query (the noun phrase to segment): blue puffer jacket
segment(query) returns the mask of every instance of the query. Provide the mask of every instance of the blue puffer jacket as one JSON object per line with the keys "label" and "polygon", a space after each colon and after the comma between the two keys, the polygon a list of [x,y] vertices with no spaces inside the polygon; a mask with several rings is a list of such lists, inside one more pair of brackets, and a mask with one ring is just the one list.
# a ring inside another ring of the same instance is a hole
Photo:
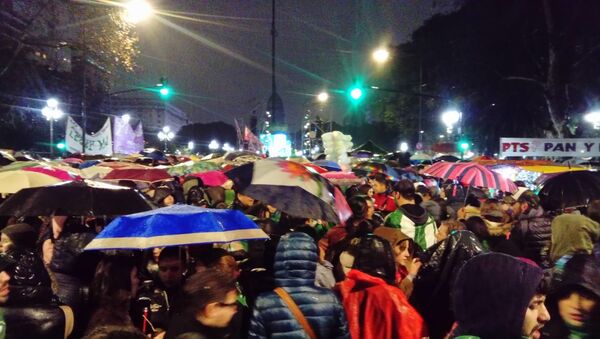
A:
{"label": "blue puffer jacket", "polygon": [[[316,244],[311,237],[304,233],[293,232],[281,237],[275,256],[274,272],[276,285],[285,289],[301,310],[319,339],[334,338],[349,338],[348,326],[343,307],[333,292],[327,289],[315,286],[315,274],[318,257]],[[261,293],[256,301],[251,321],[249,334],[249,338],[308,338],[308,336],[280,297],[273,292]]]}

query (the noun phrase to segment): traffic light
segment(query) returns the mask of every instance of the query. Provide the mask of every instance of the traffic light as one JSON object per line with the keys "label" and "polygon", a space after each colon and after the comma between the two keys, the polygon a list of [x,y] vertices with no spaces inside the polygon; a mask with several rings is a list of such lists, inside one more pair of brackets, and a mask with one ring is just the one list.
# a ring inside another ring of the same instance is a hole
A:
{"label": "traffic light", "polygon": [[350,95],[352,99],[357,101],[358,100],[363,96],[363,92],[362,88],[358,87],[355,87],[350,90]]}
{"label": "traffic light", "polygon": [[59,150],[63,150],[67,147],[66,146],[64,142],[60,142],[56,144],[56,146]]}
{"label": "traffic light", "polygon": [[169,99],[172,93],[172,89],[168,86],[168,82],[167,78],[161,77],[160,81],[157,85],[158,88],[159,86],[159,93],[162,99],[165,100]]}
{"label": "traffic light", "polygon": [[460,141],[459,142],[459,147],[461,152],[467,152],[469,149],[470,145],[468,141],[462,140]]}

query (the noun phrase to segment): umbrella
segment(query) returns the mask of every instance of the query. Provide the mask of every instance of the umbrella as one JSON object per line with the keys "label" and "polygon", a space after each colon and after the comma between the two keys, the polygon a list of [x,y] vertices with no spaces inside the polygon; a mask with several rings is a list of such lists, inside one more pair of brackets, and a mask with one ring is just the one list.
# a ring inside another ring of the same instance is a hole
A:
{"label": "umbrella", "polygon": [[68,164],[79,164],[83,163],[83,160],[78,158],[74,158],[70,157],[72,158],[66,158],[61,161]]}
{"label": "umbrella", "polygon": [[193,176],[201,179],[204,185],[209,186],[220,186],[224,184],[229,178],[221,171],[206,171],[208,172],[204,172],[191,174],[191,176]]}
{"label": "umbrella", "polygon": [[336,162],[328,160],[318,160],[313,162],[313,164],[314,164],[325,169],[329,171],[342,171],[342,169],[340,165]]}
{"label": "umbrella", "polygon": [[16,161],[10,164],[0,167],[0,172],[8,171],[17,170],[30,167],[44,166],[48,164],[43,162],[34,160],[32,161]]}
{"label": "umbrella", "polygon": [[560,210],[569,207],[579,207],[586,206],[591,200],[600,199],[600,173],[589,171],[576,171],[563,173],[550,178],[544,183],[542,188],[539,193],[542,206],[547,210]]}
{"label": "umbrella", "polygon": [[322,174],[328,172],[326,169],[314,164],[310,163],[302,163],[302,165],[306,167],[308,170],[318,174]]}
{"label": "umbrella", "polygon": [[235,168],[225,173],[235,184],[240,192],[275,207],[283,212],[296,217],[319,219],[338,222],[339,220],[334,207],[335,203],[333,187],[327,180],[316,174],[310,172],[302,165],[291,161],[264,159]]}
{"label": "umbrella", "polygon": [[387,175],[392,180],[396,181],[400,180],[400,176],[394,168],[389,165],[383,163],[368,161],[367,161],[356,164],[352,171],[361,176],[367,176],[371,174],[378,173],[382,173]]}
{"label": "umbrella", "polygon": [[432,156],[422,152],[415,152],[410,158],[411,161],[425,161],[434,159],[432,157]]}
{"label": "umbrella", "polygon": [[21,170],[0,172],[0,193],[15,193],[25,188],[37,187],[50,185],[60,183],[61,180],[45,174]]}
{"label": "umbrella", "polygon": [[80,170],[81,174],[82,177],[86,179],[101,179],[103,178],[114,169],[111,168],[102,166],[90,166],[92,167],[87,167]]}
{"label": "umbrella", "polygon": [[2,151],[0,151],[0,166],[3,166],[8,165],[16,161],[16,159],[10,154],[6,152]]}
{"label": "umbrella", "polygon": [[77,175],[61,169],[50,167],[30,167],[28,168],[24,168],[23,171],[34,172],[41,173],[58,179],[61,181],[70,181],[79,179],[81,178]]}
{"label": "umbrella", "polygon": [[432,176],[444,179],[458,180],[463,185],[492,188],[507,192],[513,192],[517,190],[516,185],[510,180],[505,178],[498,173],[490,170],[483,166],[472,163],[437,163],[425,170],[425,173]]}
{"label": "umbrella", "polygon": [[149,210],[153,208],[147,199],[140,193],[130,188],[89,181],[72,181],[49,186],[23,189],[6,199],[0,206],[0,215],[9,216],[49,216],[55,214],[60,215],[77,216],[106,215],[111,216],[129,214]]}
{"label": "umbrella", "polygon": [[336,185],[343,186],[349,186],[357,184],[361,184],[363,181],[362,179],[356,176],[354,172],[328,172],[321,175],[321,176],[327,179],[331,182]]}
{"label": "umbrella", "polygon": [[236,151],[228,152],[223,156],[224,160],[231,161],[232,161],[239,157],[252,157],[256,159],[260,159],[261,157],[254,152],[248,151],[244,150],[246,151]]}
{"label": "umbrella", "polygon": [[461,160],[457,157],[452,155],[443,155],[433,159],[433,162],[445,161],[446,162],[457,162]]}
{"label": "umbrella", "polygon": [[168,180],[172,180],[172,176],[165,170],[162,169],[148,168],[139,169],[135,168],[127,169],[123,169],[115,168],[102,179],[105,180],[126,180],[151,183],[155,182]]}
{"label": "umbrella", "polygon": [[216,170],[220,169],[219,165],[212,162],[204,161],[195,162],[193,161],[189,161],[184,163],[172,166],[167,168],[167,172],[171,175],[177,176],[209,171]]}
{"label": "umbrella", "polygon": [[94,166],[102,162],[99,160],[87,160],[85,161],[79,165],[79,169],[83,169]]}
{"label": "umbrella", "polygon": [[251,239],[268,239],[267,235],[251,220],[241,212],[236,210],[230,210],[208,209],[185,205],[175,205],[150,211],[123,216],[114,220],[87,245],[85,250],[128,249],[147,249],[157,247],[186,245],[204,243],[220,243]]}

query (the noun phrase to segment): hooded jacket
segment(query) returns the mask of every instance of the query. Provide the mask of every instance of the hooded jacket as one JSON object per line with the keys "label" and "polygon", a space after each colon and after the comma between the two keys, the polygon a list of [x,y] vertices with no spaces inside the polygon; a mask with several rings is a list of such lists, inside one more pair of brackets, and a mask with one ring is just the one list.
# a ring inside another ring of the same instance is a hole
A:
{"label": "hooded jacket", "polygon": [[544,264],[551,241],[551,227],[552,217],[546,214],[541,206],[537,208],[532,208],[528,213],[520,215],[515,223],[511,234],[511,238],[515,239],[519,244],[526,257],[532,260],[541,266],[547,266],[542,264]]}
{"label": "hooded jacket", "polygon": [[454,315],[451,309],[450,300],[452,285],[460,268],[470,259],[483,252],[483,246],[471,231],[458,231],[450,234],[447,238],[428,249],[421,259],[423,261],[423,265],[414,281],[414,289],[410,299],[411,303],[423,317],[428,328],[431,339],[443,338],[450,330],[454,321]]}
{"label": "hooded jacket", "polygon": [[[318,257],[316,244],[310,236],[304,233],[294,232],[282,236],[277,247],[274,266],[275,284],[279,287],[284,288],[298,306],[310,324],[319,339],[334,338],[349,338],[348,326],[343,308],[334,293],[326,288],[315,287],[315,274]],[[308,338],[306,333],[283,301],[275,292],[270,291],[259,295],[256,301],[250,325],[249,338],[271,338],[275,337],[296,338]]]}
{"label": "hooded jacket", "polygon": [[348,274],[345,280],[336,286],[342,298],[344,307],[346,311],[352,338],[369,339],[392,338],[413,339],[419,339],[423,337],[424,321],[418,313],[409,303],[403,292],[399,288],[389,285],[382,279],[353,269]]}
{"label": "hooded jacket", "polygon": [[550,261],[555,262],[564,255],[581,252],[591,254],[595,243],[600,242],[600,224],[586,216],[574,214],[565,214],[555,217],[551,224],[551,236]]}
{"label": "hooded jacket", "polygon": [[487,253],[475,257],[467,262],[459,272],[453,289],[452,304],[458,326],[453,335],[469,335],[476,336],[486,339],[520,339],[525,315],[529,304],[543,276],[543,270],[537,266],[511,256],[499,253]]}
{"label": "hooded jacket", "polygon": [[436,239],[435,235],[437,228],[434,220],[423,207],[415,204],[406,204],[399,207],[398,209],[387,216],[384,222],[384,226],[401,229],[400,230],[412,239],[423,249],[428,248],[436,243]]}

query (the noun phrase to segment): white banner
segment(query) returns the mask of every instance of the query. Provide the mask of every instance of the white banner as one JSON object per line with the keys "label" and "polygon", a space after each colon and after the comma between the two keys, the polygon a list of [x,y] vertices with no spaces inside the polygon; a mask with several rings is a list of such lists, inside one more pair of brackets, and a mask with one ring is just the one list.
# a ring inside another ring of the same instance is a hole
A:
{"label": "white banner", "polygon": [[[85,154],[94,155],[108,155],[113,153],[112,146],[112,136],[110,119],[107,118],[106,122],[98,132],[92,135],[86,133],[85,144],[86,142]],[[73,153],[82,153],[82,137],[83,129],[70,117],[68,117],[65,140],[67,151]]]}
{"label": "white banner", "polygon": [[500,157],[517,156],[521,157],[526,156],[564,157],[589,157],[600,156],[600,139],[584,139],[580,138],[558,139],[534,138],[500,138]]}

